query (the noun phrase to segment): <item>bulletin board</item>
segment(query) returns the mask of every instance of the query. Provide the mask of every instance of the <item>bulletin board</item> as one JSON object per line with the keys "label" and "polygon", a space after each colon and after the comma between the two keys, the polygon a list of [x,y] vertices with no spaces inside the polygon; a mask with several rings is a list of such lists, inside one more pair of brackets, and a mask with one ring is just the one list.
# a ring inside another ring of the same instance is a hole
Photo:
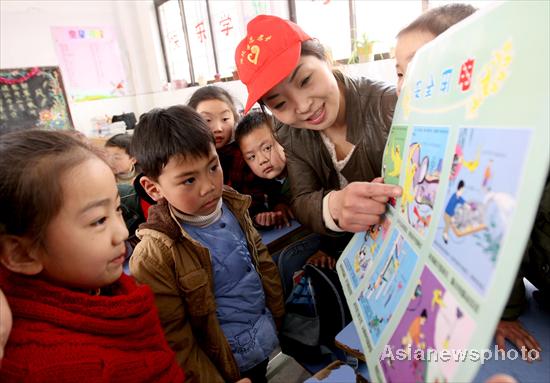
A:
{"label": "bulletin board", "polygon": [[58,67],[35,67],[31,68],[0,69],[0,134],[10,131],[38,128],[43,129],[59,129],[64,130],[73,129],[72,121],[60,72]]}
{"label": "bulletin board", "polygon": [[[337,268],[363,349],[371,382],[470,382],[485,361],[497,325],[516,277],[531,230],[550,164],[549,59],[549,2],[534,2],[524,6],[511,1],[487,7],[453,27],[419,50],[408,68],[384,154],[382,173],[386,182],[400,185],[404,193],[388,210],[385,221],[366,232],[356,234],[338,261]],[[533,47],[537,47],[537,57],[533,58]]]}
{"label": "bulletin board", "polygon": [[65,77],[68,93],[73,102],[80,102],[124,96],[128,95],[128,86],[121,53],[115,28],[111,26],[103,26],[99,27],[52,27],[51,31],[61,70]]}

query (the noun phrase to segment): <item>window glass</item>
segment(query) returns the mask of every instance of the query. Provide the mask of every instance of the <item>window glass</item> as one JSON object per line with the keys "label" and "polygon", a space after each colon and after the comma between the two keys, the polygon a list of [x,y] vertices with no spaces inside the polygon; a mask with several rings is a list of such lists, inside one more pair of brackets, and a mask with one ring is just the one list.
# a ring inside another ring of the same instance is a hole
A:
{"label": "window glass", "polygon": [[345,59],[349,58],[351,51],[349,1],[322,0],[302,1],[295,1],[297,23],[305,32],[313,38],[317,38],[323,45],[329,49],[334,60]]}
{"label": "window glass", "polygon": [[158,7],[161,31],[166,57],[170,80],[184,80],[190,83],[190,73],[185,40],[180,13],[179,5],[177,0],[172,0],[162,4]]}
{"label": "window glass", "polygon": [[206,5],[206,1],[184,1],[183,4],[184,5],[187,29],[189,40],[190,50],[192,53],[192,63],[195,79],[200,83],[202,79],[206,80],[214,78],[216,71],[210,27]]}
{"label": "window glass", "polygon": [[372,54],[380,53],[391,52],[395,44],[395,37],[399,31],[405,27],[422,13],[422,3],[420,0],[416,1],[404,1],[396,0],[390,1],[373,0],[369,1],[356,1],[355,6],[357,37],[360,42],[364,37],[373,42],[373,49]]}
{"label": "window glass", "polygon": [[266,14],[275,15],[284,18],[288,18],[288,4],[284,1],[209,1],[218,65],[219,71],[222,77],[230,77],[235,69],[234,56],[235,50],[241,39],[245,37],[246,31],[246,23],[259,14]]}

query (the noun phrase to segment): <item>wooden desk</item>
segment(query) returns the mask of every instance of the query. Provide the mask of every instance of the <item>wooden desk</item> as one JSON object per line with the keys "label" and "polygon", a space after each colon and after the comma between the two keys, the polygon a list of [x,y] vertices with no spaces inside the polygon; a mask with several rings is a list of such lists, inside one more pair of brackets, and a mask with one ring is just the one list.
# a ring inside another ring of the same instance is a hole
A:
{"label": "wooden desk", "polygon": [[[524,326],[537,340],[541,346],[542,350],[541,355],[541,360],[529,363],[521,359],[521,356],[514,360],[496,360],[494,357],[484,362],[473,382],[484,382],[495,373],[512,375],[519,383],[536,382],[548,382],[550,375],[550,312],[544,311],[532,297],[532,292],[536,290],[533,285],[526,281],[525,282],[529,304],[528,310],[520,317],[520,321]],[[353,322],[350,322],[336,337],[335,344],[349,355],[356,357],[359,361],[359,368],[355,371],[368,381],[368,373],[364,359],[363,350]],[[494,352],[495,343],[493,342],[488,348]],[[507,351],[512,347],[511,343],[507,342]]]}

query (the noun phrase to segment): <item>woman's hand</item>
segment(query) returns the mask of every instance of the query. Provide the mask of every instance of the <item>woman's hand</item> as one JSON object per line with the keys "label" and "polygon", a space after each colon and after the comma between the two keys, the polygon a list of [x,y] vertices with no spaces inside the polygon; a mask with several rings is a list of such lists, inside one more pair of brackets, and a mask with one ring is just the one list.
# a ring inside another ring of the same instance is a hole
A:
{"label": "woman's hand", "polygon": [[[495,335],[497,347],[501,350],[505,350],[505,341],[508,340],[523,353],[523,349],[525,349],[525,355],[529,356],[529,350],[536,350],[540,353],[542,350],[536,339],[526,330],[523,327],[518,320],[508,321],[502,320],[498,323]],[[530,362],[533,360],[529,359],[526,361]]]}
{"label": "woman's hand", "polygon": [[381,216],[385,213],[387,201],[391,198],[399,197],[402,193],[401,187],[382,183],[382,178],[377,178],[371,182],[353,182],[349,184],[344,188],[338,191],[330,192],[328,204],[330,213],[336,223],[342,230],[350,232],[359,232],[366,231],[370,226],[381,222]]}
{"label": "woman's hand", "polygon": [[6,345],[12,326],[12,314],[8,303],[1,289],[0,292],[0,361],[3,356],[4,346]]}

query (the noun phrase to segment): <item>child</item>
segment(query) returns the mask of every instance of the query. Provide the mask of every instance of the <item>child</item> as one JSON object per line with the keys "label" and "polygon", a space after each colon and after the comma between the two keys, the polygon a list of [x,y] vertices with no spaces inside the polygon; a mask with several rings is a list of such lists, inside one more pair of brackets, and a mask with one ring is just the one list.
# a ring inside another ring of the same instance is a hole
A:
{"label": "child", "polygon": [[160,317],[169,343],[176,353],[176,357],[190,382],[212,382],[235,381],[241,376],[250,378],[255,382],[264,382],[268,358],[278,343],[273,317],[278,323],[284,312],[281,283],[277,269],[253,225],[247,210],[250,198],[223,186],[223,176],[215,146],[214,136],[201,116],[187,106],[174,106],[166,109],[155,109],[141,116],[134,133],[132,151],[142,167],[144,176],[140,180],[142,186],[157,203],[150,208],[147,223],[141,226],[137,233],[141,240],[135,249],[130,262],[131,273],[141,282],[150,285],[155,294]]}
{"label": "child", "polygon": [[13,328],[4,352],[0,374],[0,381],[104,382],[109,381],[138,382],[182,382],[183,374],[163,336],[152,294],[148,287],[136,285],[132,279],[121,274],[125,251],[124,240],[128,234],[119,212],[119,198],[113,173],[105,161],[89,146],[69,133],[33,130],[3,135],[0,142],[0,266],[0,288],[6,296],[13,313]]}
{"label": "child", "polygon": [[228,92],[222,88],[215,86],[206,86],[196,90],[187,104],[199,113],[205,120],[215,138],[215,144],[220,160],[224,175],[224,183],[230,186],[242,194],[248,194],[253,198],[249,212],[256,226],[261,227],[270,226],[265,223],[265,215],[258,215],[268,210],[270,190],[277,188],[275,181],[268,180],[257,177],[246,164],[237,144],[233,140],[233,134],[235,125],[239,118],[232,98]]}
{"label": "child", "polygon": [[397,89],[399,95],[402,86],[407,68],[409,63],[413,58],[417,50],[424,45],[438,36],[450,27],[474,13],[477,9],[470,5],[455,3],[433,8],[424,13],[399,32],[397,36],[397,42],[395,50],[396,68],[398,78]]}
{"label": "child", "polygon": [[269,199],[272,210],[258,214],[255,219],[266,226],[277,225],[275,226],[289,225],[289,220],[294,217],[290,207],[290,186],[287,178],[286,159],[283,148],[274,137],[271,120],[263,112],[251,112],[243,117],[237,126],[235,133],[235,142],[239,147],[246,163],[257,177],[276,180],[278,187],[270,190]]}
{"label": "child", "polygon": [[117,183],[125,184],[129,184],[131,185],[137,173],[135,167],[136,160],[130,154],[130,147],[132,136],[125,134],[118,134],[113,136],[105,143],[105,147],[108,154],[111,165],[116,177]]}

